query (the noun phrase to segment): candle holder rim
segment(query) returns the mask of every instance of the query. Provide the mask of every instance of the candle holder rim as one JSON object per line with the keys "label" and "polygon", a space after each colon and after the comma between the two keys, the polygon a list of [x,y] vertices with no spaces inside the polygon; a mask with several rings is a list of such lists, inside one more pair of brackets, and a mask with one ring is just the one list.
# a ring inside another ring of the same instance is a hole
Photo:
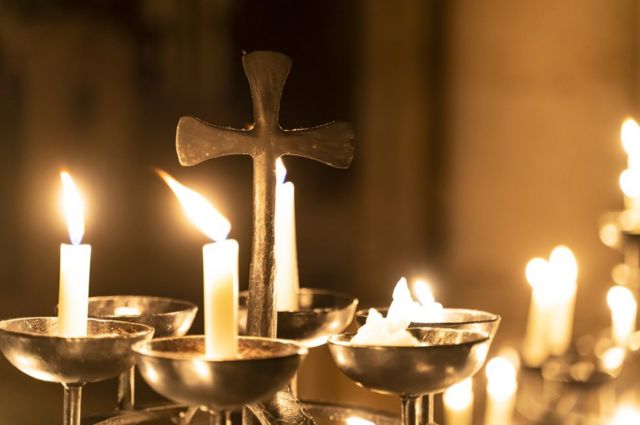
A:
{"label": "candle holder rim", "polygon": [[25,336],[31,338],[37,338],[70,342],[76,341],[80,342],[94,340],[119,339],[130,339],[144,336],[154,332],[154,328],[146,325],[124,321],[108,319],[87,318],[87,322],[93,322],[106,324],[113,323],[119,326],[132,329],[125,334],[115,334],[115,333],[68,337],[64,336],[30,331],[20,331],[6,328],[12,323],[30,320],[38,320],[49,321],[53,319],[57,320],[57,317],[49,316],[33,316],[31,317],[21,317],[6,319],[0,321],[0,332],[16,336]]}
{"label": "candle holder rim", "polygon": [[168,337],[156,338],[149,341],[141,341],[132,345],[132,351],[138,355],[145,356],[150,356],[170,360],[184,361],[195,360],[202,361],[208,363],[239,363],[253,361],[263,359],[269,359],[284,358],[300,356],[306,356],[308,349],[292,340],[251,336],[237,336],[238,340],[259,341],[273,342],[290,347],[295,350],[279,355],[244,357],[224,358],[220,359],[207,357],[202,353],[189,353],[159,350],[148,347],[149,345],[174,340],[202,340],[206,337],[203,335],[188,335],[177,337]]}
{"label": "candle holder rim", "polygon": [[[481,337],[458,343],[454,343],[412,346],[394,345],[355,344],[351,344],[351,339],[355,336],[356,332],[346,332],[328,337],[328,343],[333,345],[346,347],[354,349],[385,351],[406,350],[406,351],[423,350],[429,349],[436,350],[449,347],[473,346],[490,340],[491,336],[484,332],[465,330],[450,329],[450,331],[473,334]],[[442,329],[437,327],[415,326],[408,329],[420,329],[424,330],[437,329]],[[343,339],[348,338],[348,340]]]}
{"label": "candle holder rim", "polygon": [[184,308],[177,309],[173,309],[170,311],[149,313],[141,312],[141,314],[120,314],[102,315],[98,316],[89,314],[89,318],[100,318],[105,319],[116,318],[134,318],[142,316],[147,316],[151,315],[159,317],[169,316],[188,311],[197,311],[198,307],[195,303],[185,300],[176,298],[160,296],[134,295],[105,295],[101,296],[95,296],[89,297],[89,302],[93,301],[101,301],[120,298],[136,298],[170,302],[175,304],[182,305]]}
{"label": "candle holder rim", "polygon": [[[346,309],[359,303],[359,298],[340,292],[329,289],[321,288],[300,287],[298,290],[298,294],[321,295],[327,295],[347,301],[347,304],[339,309]],[[279,310],[278,313],[292,313],[290,314],[316,311],[331,311],[336,309],[328,307],[319,307],[306,310]],[[243,299],[247,298],[249,294],[249,290],[244,290],[239,293],[239,298]]]}
{"label": "candle holder rim", "polygon": [[[485,319],[454,321],[419,322],[411,322],[410,327],[436,327],[439,325],[449,325],[453,324],[458,325],[466,325],[486,323],[494,323],[501,320],[503,318],[497,314],[481,310],[464,308],[444,308],[443,311],[454,313],[471,313],[486,316],[488,317]],[[379,312],[388,312],[388,307],[371,307],[369,308],[358,310],[355,315],[357,317],[362,317],[367,318],[369,309],[373,308]]]}

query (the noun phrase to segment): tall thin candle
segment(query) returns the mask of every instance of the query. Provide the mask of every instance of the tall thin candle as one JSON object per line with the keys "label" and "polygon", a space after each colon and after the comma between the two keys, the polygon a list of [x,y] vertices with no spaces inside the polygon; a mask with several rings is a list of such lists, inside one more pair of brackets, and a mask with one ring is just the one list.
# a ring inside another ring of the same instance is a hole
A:
{"label": "tall thin candle", "polygon": [[84,204],[79,192],[72,178],[67,172],[60,173],[63,189],[63,203],[71,244],[60,244],[60,272],[58,310],[58,333],[65,337],[82,337],[87,335],[87,329],[89,280],[91,249],[90,245],[81,243],[84,232]]}
{"label": "tall thin candle", "polygon": [[218,359],[233,358],[237,353],[238,289],[238,256],[239,246],[235,240],[226,239],[230,229],[230,222],[221,214],[203,197],[198,193],[184,186],[165,172],[158,170],[159,174],[174,192],[180,201],[188,216],[199,229],[215,242],[207,244],[203,247],[204,312],[205,318],[205,357]]}
{"label": "tall thin candle", "polygon": [[276,307],[277,311],[294,311],[298,309],[299,276],[298,271],[295,214],[295,189],[292,182],[284,182],[286,175],[286,169],[280,157],[276,165],[278,182],[276,190],[275,245],[275,255],[276,269],[274,286]]}

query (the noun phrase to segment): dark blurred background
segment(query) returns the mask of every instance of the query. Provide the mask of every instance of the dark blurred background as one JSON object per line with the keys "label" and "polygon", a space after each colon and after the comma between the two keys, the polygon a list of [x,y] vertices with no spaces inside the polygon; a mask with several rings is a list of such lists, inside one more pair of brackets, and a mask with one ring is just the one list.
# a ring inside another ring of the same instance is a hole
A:
{"label": "dark blurred background", "polygon": [[[201,303],[201,245],[207,241],[185,218],[173,196],[152,170],[160,166],[211,199],[233,224],[232,234],[241,244],[241,283],[246,286],[252,217],[251,160],[243,157],[220,158],[192,168],[179,167],[174,144],[176,122],[181,115],[196,116],[213,123],[241,127],[251,122],[251,99],[241,65],[241,52],[265,49],[285,52],[294,62],[282,99],[281,123],[284,128],[310,126],[338,119],[354,122],[357,136],[356,155],[351,170],[341,171],[295,157],[285,161],[296,188],[300,272],[303,285],[331,288],[359,296],[362,306],[387,304],[398,277],[430,276],[436,296],[445,306],[482,308],[504,315],[497,346],[517,342],[524,331],[530,291],[522,276],[527,260],[563,242],[575,251],[580,267],[576,334],[590,333],[609,323],[605,299],[610,269],[621,257],[598,242],[597,222],[602,212],[623,206],[616,180],[626,160],[617,135],[622,117],[637,112],[640,78],[639,10],[637,1],[566,0],[402,1],[118,0],[0,0],[0,317],[53,314],[58,288],[59,244],[68,238],[58,206],[59,171],[66,167],[80,184],[88,206],[85,241],[93,246],[90,294],[151,294],[178,297]],[[59,424],[62,388],[26,377],[2,360],[0,364],[0,424]],[[398,401],[356,388],[336,371],[323,347],[310,354],[301,373],[301,396],[395,410]],[[115,382],[88,386],[83,400],[86,415],[114,406]],[[143,391],[142,400],[153,400],[154,395]],[[202,330],[199,315],[193,332]]]}

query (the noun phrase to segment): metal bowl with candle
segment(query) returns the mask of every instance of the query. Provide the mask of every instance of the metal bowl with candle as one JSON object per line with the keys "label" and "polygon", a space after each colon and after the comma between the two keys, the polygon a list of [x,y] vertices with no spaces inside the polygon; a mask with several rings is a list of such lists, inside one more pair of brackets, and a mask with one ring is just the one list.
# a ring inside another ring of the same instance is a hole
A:
{"label": "metal bowl with candle", "polygon": [[285,386],[295,374],[302,359],[307,354],[307,349],[290,341],[253,337],[238,337],[238,355],[229,358],[213,359],[205,356],[205,341],[203,336],[187,336],[181,337],[156,339],[138,344],[134,347],[140,372],[152,389],[171,400],[192,406],[205,406],[216,411],[232,409],[267,398]]}
{"label": "metal bowl with candle", "polygon": [[[277,337],[280,338],[293,340],[309,348],[325,344],[328,338],[343,331],[352,322],[358,303],[358,299],[350,296],[323,289],[300,288],[297,295],[298,303],[298,309],[294,311],[277,311]],[[244,291],[240,293],[239,304],[239,325],[241,334],[246,334],[247,301],[248,293]]]}
{"label": "metal bowl with candle", "polygon": [[[418,425],[422,423],[421,397],[442,392],[452,385],[474,375],[484,364],[492,339],[487,333],[467,330],[440,328],[408,328],[410,335],[417,340],[418,345],[386,345],[353,343],[355,334],[351,333],[340,334],[329,338],[329,349],[336,364],[343,373],[357,384],[375,392],[399,395],[402,400],[402,415],[403,425]],[[433,423],[433,408],[428,408],[429,424]]]}
{"label": "metal bowl with candle", "polygon": [[190,328],[198,309],[196,305],[187,301],[165,297],[130,295],[117,295],[113,296],[102,296],[90,297],[88,311],[90,317],[118,320],[147,325],[155,329],[154,337],[181,336],[186,334]]}

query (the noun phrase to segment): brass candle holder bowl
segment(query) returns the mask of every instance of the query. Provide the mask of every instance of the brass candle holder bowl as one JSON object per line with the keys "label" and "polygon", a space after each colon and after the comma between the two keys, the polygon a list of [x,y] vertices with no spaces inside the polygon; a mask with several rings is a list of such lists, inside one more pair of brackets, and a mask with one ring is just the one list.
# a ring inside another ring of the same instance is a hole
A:
{"label": "brass candle holder bowl", "polygon": [[[181,336],[187,333],[192,324],[198,309],[196,305],[187,301],[164,297],[129,295],[120,295],[116,296],[104,296],[90,297],[88,306],[89,316],[99,318],[117,320],[147,325],[155,328],[154,337]],[[119,313],[120,308],[123,312]]]}
{"label": "brass candle holder bowl", "polygon": [[[127,295],[118,295],[114,296],[98,296],[89,298],[88,312],[90,317],[124,321],[146,325],[155,329],[154,337],[179,336],[185,335],[191,327],[198,309],[196,305],[190,302],[172,298],[149,296]],[[119,410],[133,410],[135,403],[135,366],[120,375],[118,379],[117,401]]]}
{"label": "brass candle holder bowl", "polygon": [[[439,321],[431,322],[412,322],[409,327],[433,327],[475,331],[487,333],[492,341],[497,331],[501,321],[501,317],[495,314],[483,311],[471,309],[449,308],[444,308],[442,312],[442,316]],[[360,327],[366,323],[368,315],[369,309],[363,309],[356,312],[356,322]],[[427,411],[429,415],[428,422],[433,423],[434,405],[434,395],[429,393]],[[380,313],[386,316],[388,312],[388,307],[376,308]],[[417,404],[423,404],[423,400],[419,400]]]}
{"label": "brass candle holder bowl", "polygon": [[175,402],[192,406],[203,406],[214,412],[226,411],[267,398],[284,387],[295,374],[308,349],[295,343],[288,341],[255,337],[238,337],[239,351],[237,357],[219,360],[206,358],[204,354],[204,336],[186,336],[155,339],[137,344],[133,347],[140,372],[148,384],[161,395]]}
{"label": "brass candle holder bowl", "polygon": [[[417,327],[408,329],[422,344],[418,346],[351,345],[352,332],[329,337],[329,348],[335,362],[340,370],[359,385],[376,392],[399,395],[402,399],[402,419],[404,425],[418,425],[422,423],[420,395],[441,393],[452,385],[474,375],[484,364],[491,342],[491,336],[485,332],[458,329]],[[430,417],[429,423],[434,423]]]}
{"label": "brass candle holder bowl", "polygon": [[[298,310],[292,311],[277,311],[277,338],[293,340],[309,348],[313,348],[325,344],[330,336],[340,333],[352,322],[358,303],[358,299],[353,297],[322,289],[301,288],[298,293]],[[248,293],[245,291],[240,293],[239,304],[239,315],[240,333],[245,334],[246,329],[247,305]]]}
{"label": "brass candle holder bowl", "polygon": [[58,335],[57,317],[32,317],[5,320],[0,322],[0,349],[4,355],[17,369],[38,380],[60,383],[64,386],[64,403],[63,424],[68,425],[79,425],[81,413],[81,390],[84,384],[108,379],[116,376],[134,365],[134,357],[130,348],[132,344],[152,339],[153,328],[144,325],[118,321],[89,319],[87,323],[87,337],[64,337]]}

